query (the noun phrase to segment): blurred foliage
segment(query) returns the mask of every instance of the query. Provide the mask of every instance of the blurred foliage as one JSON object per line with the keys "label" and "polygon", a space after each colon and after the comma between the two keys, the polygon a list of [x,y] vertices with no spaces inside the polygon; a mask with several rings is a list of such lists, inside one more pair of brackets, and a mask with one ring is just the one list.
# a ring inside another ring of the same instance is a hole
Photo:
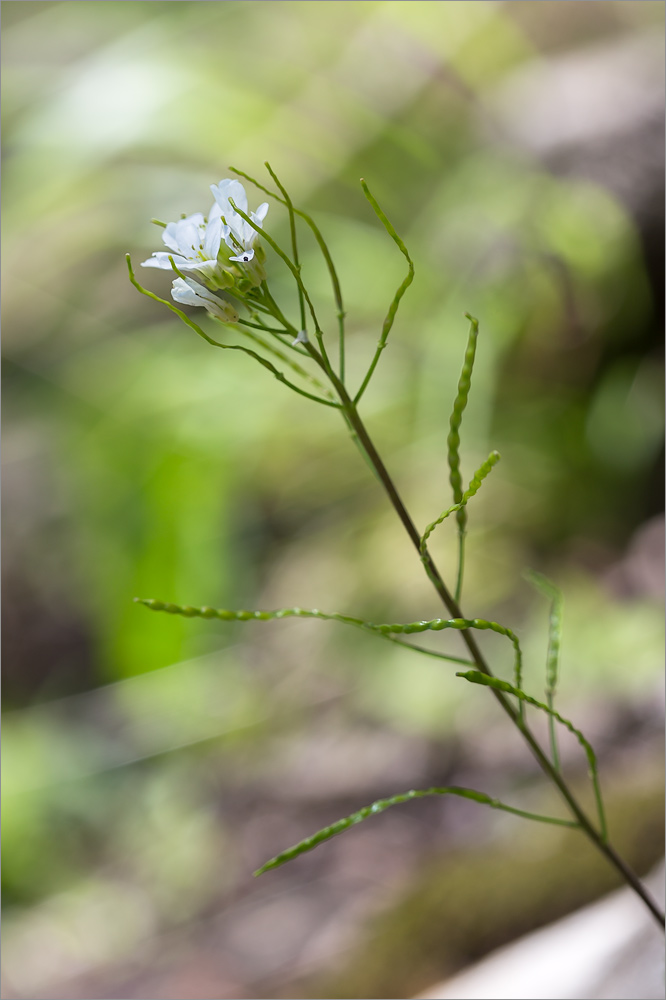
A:
{"label": "blurred foliage", "polygon": [[[662,633],[660,602],[644,593],[629,602],[612,595],[596,574],[615,565],[638,527],[660,509],[662,316],[645,238],[633,209],[592,178],[558,172],[513,138],[500,98],[522,70],[581,48],[663,37],[663,3],[316,2],[30,2],[3,2],[4,234],[5,704],[5,848],[3,872],[9,901],[24,905],[68,888],[102,899],[110,914],[134,913],[137,938],[208,905],[210,869],[232,885],[260,858],[240,861],[215,810],[220,770],[229,779],[269,755],[275,734],[298,726],[330,690],[345,697],[346,712],[408,733],[438,736],[466,723],[472,694],[434,663],[318,622],[230,625],[153,615],[131,603],[134,596],[228,607],[314,606],[386,621],[435,616],[439,610],[406,539],[334,413],[307,405],[241,356],[219,356],[127,283],[124,251],[143,261],[160,242],[150,220],[209,208],[209,189],[233,164],[260,178],[268,158],[297,202],[316,216],[338,264],[348,317],[350,383],[361,379],[405,263],[367,206],[357,181],[363,175],[412,252],[417,272],[363,406],[372,434],[421,528],[449,502],[445,435],[466,338],[465,310],[481,318],[481,332],[470,402],[462,428],[464,478],[496,447],[504,459],[471,507],[465,607],[522,629],[533,678],[545,656],[545,610],[519,576],[525,564],[545,569],[564,589],[566,601],[562,680],[564,698],[594,697],[600,683],[624,696],[656,677]],[[303,236],[303,274],[332,331],[334,311],[325,270],[312,240]],[[444,571],[453,572],[456,541],[442,530],[434,549]],[[156,914],[133,908],[133,879],[146,887]],[[288,220],[274,204],[265,226],[284,241]],[[287,277],[273,260],[272,288],[293,303]],[[169,276],[145,271],[148,287],[166,295]],[[487,645],[503,664],[502,641]],[[110,941],[109,956],[130,945]]]}

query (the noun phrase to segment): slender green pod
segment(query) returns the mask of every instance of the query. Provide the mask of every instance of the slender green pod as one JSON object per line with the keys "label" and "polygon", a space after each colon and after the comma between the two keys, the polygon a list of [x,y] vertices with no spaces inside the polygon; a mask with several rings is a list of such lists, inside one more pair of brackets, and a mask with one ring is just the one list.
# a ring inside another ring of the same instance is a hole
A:
{"label": "slender green pod", "polygon": [[[344,320],[344,309],[341,288],[334,264],[326,243],[319,229],[311,216],[302,210],[294,207],[295,214],[302,218],[312,231],[324,258],[330,275],[335,300],[340,320]],[[287,202],[248,174],[230,165],[229,170],[249,181],[269,196],[286,206]],[[270,166],[266,161],[265,165],[270,172]]]}
{"label": "slender green pod", "polygon": [[[333,261],[324,238],[312,218],[306,213],[296,208],[291,201],[290,197],[268,161],[264,165],[282,193],[283,198],[279,198],[247,174],[230,167],[232,171],[244,177],[257,186],[270,196],[275,198],[288,208],[292,235],[292,245],[294,249],[294,262],[300,269],[296,247],[296,239],[294,223],[294,216],[297,215],[303,219],[310,228],[322,253],[330,276],[337,309],[339,348],[339,379],[344,385],[345,379],[345,329],[344,322],[345,316],[340,285]],[[301,327],[305,329],[304,296],[299,286],[299,302],[301,317]]]}
{"label": "slender green pod", "polygon": [[[461,504],[463,494],[462,479],[460,468],[460,427],[468,399],[475,356],[479,325],[478,320],[466,313],[471,325],[457,392],[449,422],[450,428],[447,440],[448,451],[449,477],[452,488],[454,504]],[[459,541],[459,554],[457,578],[455,592],[455,600],[459,603],[461,599],[464,569],[465,539],[467,516],[465,506],[461,505],[456,513]]]}
{"label": "slender green pod", "polygon": [[361,185],[365,195],[382,224],[408,262],[408,272],[395,294],[385,318],[375,354],[361,385],[354,399],[354,405],[358,403],[366,389],[377,365],[382,352],[385,348],[388,336],[394,322],[400,301],[413,280],[414,276],[414,265],[404,243],[371,193],[364,179],[361,179]]}
{"label": "slender green pod", "polygon": [[219,619],[225,621],[267,621],[295,617],[335,621],[356,627],[402,646],[413,651],[470,667],[473,663],[468,660],[408,643],[396,638],[392,633],[406,627],[378,625],[357,618],[336,613],[328,613],[313,609],[287,608],[274,611],[216,609],[208,606],[196,607],[176,604],[152,599],[135,598],[134,601],[143,605],[154,611],[158,611],[190,618]]}
{"label": "slender green pod", "polygon": [[314,325],[319,348],[326,365],[330,370],[330,363],[324,346],[323,335],[313,304],[302,280],[300,270],[269,234],[259,226],[244,212],[236,205],[233,199],[229,197],[229,204],[268,244],[285,263],[294,277],[298,288],[307,303]]}
{"label": "slender green pod", "polygon": [[420,548],[422,557],[425,553],[427,541],[434,529],[453,513],[460,510],[478,491],[494,465],[499,461],[501,456],[497,451],[493,451],[476,471],[460,501],[447,509],[434,521],[428,525],[421,539]]}
{"label": "slender green pod", "polygon": [[[563,597],[561,590],[543,575],[534,571],[529,571],[526,576],[551,602],[549,621],[548,644],[546,667],[546,698],[549,709],[553,709],[558,677],[562,627]],[[554,766],[560,771],[560,762],[553,715],[550,715],[549,721],[551,752]]]}
{"label": "slender green pod", "polygon": [[[452,487],[454,503],[458,504],[462,501],[463,492],[462,479],[460,471],[460,428],[467,403],[471,386],[471,378],[475,357],[479,326],[478,320],[469,314],[465,314],[470,321],[471,325],[457,392],[449,422],[450,428],[447,440],[448,450],[448,461],[450,472],[450,483]],[[458,523],[463,531],[466,523],[466,512],[462,508],[457,517]]]}
{"label": "slender green pod", "polygon": [[539,701],[528,695],[517,687],[495,677],[491,677],[477,670],[471,670],[466,672],[457,672],[456,675],[474,683],[493,688],[499,691],[511,694],[517,698],[537,708],[551,716],[573,734],[584,749],[588,762],[590,777],[593,785],[599,821],[602,842],[607,843],[607,827],[599,783],[596,755],[591,745],[580,731],[572,723],[546,704]]}
{"label": "slender green pod", "polygon": [[273,374],[276,379],[297,393],[316,402],[339,409],[340,404],[332,400],[321,398],[302,389],[294,384],[270,362],[252,350],[241,345],[230,345],[221,343],[208,335],[188,316],[171,302],[161,298],[139,284],[133,272],[130,255],[126,253],[126,259],[130,281],[139,292],[164,305],[178,316],[184,324],[190,328],[209,344],[221,349],[235,351],[240,351],[251,357]]}
{"label": "slender green pod", "polygon": [[434,787],[422,790],[412,790],[379,800],[336,822],[322,829],[271,859],[253,873],[257,876],[278,867],[321,844],[354,825],[393,806],[419,798],[450,795],[463,798],[534,821],[573,828],[577,828],[579,824],[574,821],[544,816],[511,807],[485,794],[469,788],[452,786],[448,787]]}
{"label": "slender green pod", "polygon": [[[268,163],[266,163],[266,168],[277,185],[283,196],[288,210],[289,217],[293,259],[294,263],[300,274],[300,265],[298,251],[294,208],[288,193]],[[299,308],[301,329],[304,330],[306,326],[305,303],[302,288],[298,285],[298,292]]]}
{"label": "slender green pod", "polygon": [[[357,627],[375,634],[393,639],[395,635],[420,633],[426,631],[479,629],[493,631],[510,639],[515,649],[515,676],[520,682],[522,678],[522,653],[518,638],[512,630],[498,623],[480,619],[438,619],[408,623],[374,624],[355,617],[311,609],[289,608],[272,611],[217,609],[210,607],[200,607],[186,606],[150,599],[135,598],[135,603],[140,603],[152,610],[189,617],[214,618],[229,621],[266,621],[292,617],[311,618],[336,621]],[[415,647],[410,644],[399,643],[410,648],[456,662],[461,662],[459,658]],[[470,661],[464,660],[463,664],[468,665]]]}
{"label": "slender green pod", "polygon": [[447,629],[464,630],[468,629],[489,630],[509,638],[514,647],[514,677],[517,682],[515,687],[519,687],[522,680],[522,652],[518,638],[512,630],[498,623],[478,618],[473,619],[457,618],[455,619],[438,619],[401,624],[384,624],[373,626],[380,631],[395,634],[411,634],[426,631],[438,631]]}

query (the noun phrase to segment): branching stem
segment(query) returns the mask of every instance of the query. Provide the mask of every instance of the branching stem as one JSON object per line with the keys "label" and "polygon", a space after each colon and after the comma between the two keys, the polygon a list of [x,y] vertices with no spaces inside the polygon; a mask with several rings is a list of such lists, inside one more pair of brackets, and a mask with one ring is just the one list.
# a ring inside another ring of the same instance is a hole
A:
{"label": "branching stem", "polygon": [[[427,573],[441,600],[452,618],[465,618],[460,606],[447,587],[426,547],[422,545],[422,540],[404,504],[392,479],[374,445],[353,401],[338,378],[325,363],[311,343],[307,348],[315,361],[327,372],[339,399],[342,413],[377,476],[426,569]],[[501,707],[519,731],[542,770],[558,789],[573,816],[587,837],[617,870],[624,880],[643,901],[662,928],[666,923],[665,916],[635,873],[624,861],[586,815],[562,775],[543,750],[520,713],[502,691],[491,688],[493,694]],[[481,651],[471,630],[465,628],[460,634],[477,668],[488,677],[494,676]]]}

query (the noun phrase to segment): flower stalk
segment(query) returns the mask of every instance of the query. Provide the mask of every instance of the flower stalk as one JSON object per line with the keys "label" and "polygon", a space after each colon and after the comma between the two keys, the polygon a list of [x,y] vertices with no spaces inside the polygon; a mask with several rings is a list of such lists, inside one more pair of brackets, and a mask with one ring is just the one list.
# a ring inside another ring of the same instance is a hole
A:
{"label": "flower stalk", "polygon": [[[369,806],[283,852],[260,869],[264,871],[307,850],[370,815],[409,799],[432,794],[457,794],[530,819],[576,827],[593,843],[663,926],[665,917],[642,883],[609,843],[594,753],[581,732],[554,710],[561,625],[561,594],[551,585],[539,584],[553,599],[547,666],[546,704],[523,691],[520,647],[516,635],[503,625],[465,616],[460,605],[468,504],[500,456],[494,451],[477,471],[465,492],[460,467],[460,427],[470,389],[479,325],[470,315],[471,330],[450,423],[447,452],[454,503],[420,535],[360,415],[358,405],[375,372],[397,314],[401,299],[414,279],[414,265],[406,246],[362,179],[363,192],[387,232],[407,261],[408,271],[390,303],[374,355],[356,393],[346,385],[344,310],[338,277],[327,244],[310,215],[295,207],[273,168],[265,164],[280,193],[274,193],[244,172],[230,168],[288,209],[291,256],[263,228],[268,202],[249,212],[246,192],[238,180],[224,180],[210,187],[216,200],[207,217],[197,214],[161,226],[167,251],[157,251],[142,266],[174,270],[178,276],[172,286],[172,299],[184,305],[204,308],[208,317],[251,339],[258,350],[215,340],[178,307],[142,287],[135,278],[128,255],[129,278],[140,292],[166,305],[211,346],[244,352],[270,371],[279,382],[307,398],[340,411],[353,440],[381,486],[412,543],[428,577],[450,618],[381,627],[347,615],[288,608],[278,612],[239,612],[182,606],[151,600],[141,601],[153,610],[223,620],[267,620],[286,616],[313,617],[341,621],[424,653],[474,668],[457,676],[487,688],[518,731],[543,772],[558,791],[572,819],[543,817],[510,807],[471,789],[432,789],[408,792]],[[303,278],[297,239],[296,218],[304,220],[314,235],[329,270],[338,319],[338,366],[336,372],[325,347],[325,336]],[[588,817],[562,773],[554,730],[556,720],[576,735],[587,754],[597,810],[597,824]],[[434,529],[455,512],[459,538],[459,561],[456,585],[452,593],[440,573],[427,544]],[[495,677],[478,644],[473,631],[489,628],[510,638],[516,650],[514,684]],[[298,325],[289,320],[269,289],[262,239],[288,269],[296,285],[298,300]],[[470,659],[449,656],[406,643],[395,635],[452,627],[459,631]],[[551,756],[544,750],[528,725],[527,705],[549,714]],[[266,357],[267,353],[324,396],[311,393],[290,380]],[[289,357],[291,350],[313,363],[317,376]],[[307,334],[308,313],[314,327],[314,342]],[[244,308],[251,318],[239,318]]]}

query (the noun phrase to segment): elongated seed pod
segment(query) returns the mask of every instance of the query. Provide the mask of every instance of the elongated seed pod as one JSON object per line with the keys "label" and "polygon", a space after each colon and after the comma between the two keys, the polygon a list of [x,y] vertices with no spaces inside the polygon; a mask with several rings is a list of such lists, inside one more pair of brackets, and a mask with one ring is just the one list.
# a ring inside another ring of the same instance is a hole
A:
{"label": "elongated seed pod", "polygon": [[444,511],[437,519],[427,526],[421,539],[420,548],[423,557],[428,539],[434,530],[438,526],[453,513],[460,510],[479,490],[483,482],[495,464],[499,461],[501,456],[497,451],[493,451],[476,471],[461,499],[460,503],[455,504]]}
{"label": "elongated seed pod", "polygon": [[374,357],[354,398],[354,405],[358,404],[370,381],[387,342],[388,336],[394,322],[401,299],[413,281],[414,275],[414,264],[404,243],[370,191],[365,180],[361,178],[361,185],[364,193],[375,213],[391,238],[396,244],[407,261],[408,267],[408,272],[398,288],[391,302],[384,321]]}
{"label": "elongated seed pod", "polygon": [[598,775],[596,755],[591,745],[579,729],[574,726],[572,722],[562,716],[548,705],[528,695],[518,687],[498,678],[488,676],[477,670],[472,670],[465,672],[457,672],[456,675],[474,683],[508,693],[550,715],[573,734],[584,749],[589,764],[589,773],[594,789],[599,819],[601,836],[604,842],[607,838],[607,829],[600,789]]}
{"label": "elongated seed pod", "polygon": [[[479,325],[478,320],[466,313],[471,325],[464,360],[458,385],[458,389],[450,419],[450,431],[447,439],[448,449],[448,460],[450,472],[450,482],[452,487],[454,503],[460,505],[463,495],[462,477],[460,471],[460,428],[464,411],[468,400],[475,357]],[[461,533],[465,528],[467,517],[465,508],[461,507],[457,514],[457,520]]]}
{"label": "elongated seed pod", "polygon": [[[151,610],[190,618],[219,619],[225,621],[268,621],[294,617],[335,621],[356,627],[416,652],[471,667],[472,661],[411,644],[396,638],[394,635],[407,627],[378,625],[351,616],[324,612],[314,609],[289,608],[270,611],[217,609],[210,607],[197,607],[182,605],[151,599],[134,598],[135,602],[142,604]],[[426,630],[421,627],[418,631]]]}
{"label": "elongated seed pod", "polygon": [[[546,685],[545,689],[547,704],[553,710],[558,677],[562,627],[563,597],[561,590],[543,575],[534,571],[528,571],[527,577],[551,602],[549,621],[548,642],[546,665]],[[554,766],[560,771],[560,761],[553,716],[551,714],[549,721],[551,752]]]}
{"label": "elongated seed pod", "polygon": [[542,574],[530,570],[525,576],[540,590],[543,595],[551,601],[551,607],[549,620],[548,649],[546,667],[546,693],[553,698],[557,685],[562,626],[563,596],[561,590],[551,581]]}
{"label": "elongated seed pod", "polygon": [[278,867],[321,844],[354,825],[393,806],[415,799],[430,796],[441,796],[450,795],[464,798],[525,818],[540,822],[571,827],[579,827],[575,821],[549,817],[531,813],[511,807],[483,793],[464,787],[452,786],[448,787],[434,787],[423,790],[412,790],[377,801],[338,821],[322,829],[271,859],[253,873],[257,876]]}

